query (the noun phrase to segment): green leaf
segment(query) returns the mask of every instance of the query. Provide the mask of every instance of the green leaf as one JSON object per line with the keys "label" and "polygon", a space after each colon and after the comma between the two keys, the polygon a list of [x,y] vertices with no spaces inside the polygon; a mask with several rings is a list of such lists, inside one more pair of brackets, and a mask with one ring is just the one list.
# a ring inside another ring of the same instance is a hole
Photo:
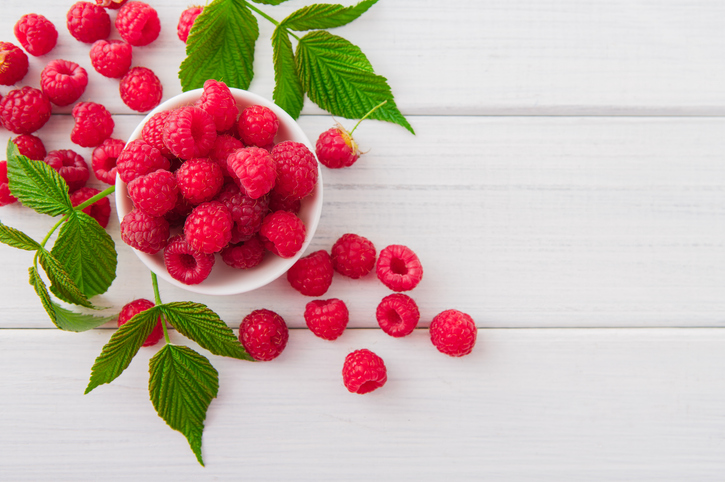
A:
{"label": "green leaf", "polygon": [[41,247],[38,251],[39,261],[51,283],[51,290],[57,297],[66,302],[90,308],[94,308],[94,306],[80,290],[74,281],[66,271],[64,266],[50,253]]}
{"label": "green leaf", "polygon": [[371,114],[370,118],[396,123],[414,133],[412,128],[395,104],[391,90],[385,78],[374,73],[372,66],[360,49],[348,41],[325,31],[313,31],[302,37],[298,43],[296,56],[298,75],[309,98],[318,105],[332,114],[352,119],[359,119],[380,103],[387,100],[386,104]]}
{"label": "green leaf", "polygon": [[272,5],[278,5],[287,1],[288,0],[251,0],[259,4]]}
{"label": "green leaf", "polygon": [[304,93],[299,79],[297,75],[293,51],[291,42],[285,30],[281,28],[276,28],[271,38],[273,49],[273,61],[275,76],[275,87],[273,93],[273,101],[282,108],[295,119],[298,118],[303,107],[304,99]]}
{"label": "green leaf", "polygon": [[204,466],[201,451],[204,423],[209,405],[218,394],[218,373],[206,358],[187,347],[167,344],[149,361],[149,390],[151,401],[159,416],[173,429],[182,433],[186,438],[199,463]]}
{"label": "green leaf", "polygon": [[179,77],[183,91],[200,88],[208,78],[226,82],[226,86],[243,89],[248,89],[254,74],[253,69],[255,46],[259,33],[257,21],[243,0],[215,0],[206,6],[195,21],[187,42],[186,52],[187,56],[180,66]]}
{"label": "green leaf", "polygon": [[158,306],[168,321],[178,332],[194,341],[215,355],[226,356],[244,360],[254,361],[242,346],[230,327],[220,319],[216,313],[202,304],[190,302],[173,302]]}
{"label": "green leaf", "polygon": [[375,4],[379,0],[364,0],[353,6],[347,7],[337,4],[315,4],[304,7],[290,14],[281,24],[290,30],[301,31],[319,29],[326,29],[339,27],[347,24],[353,21],[359,17]]}
{"label": "green leaf", "polygon": [[67,184],[59,174],[47,164],[41,161],[30,160],[20,154],[15,144],[10,140],[7,147],[7,166],[10,191],[22,204],[40,213],[55,216],[71,212],[73,208],[69,197]]}
{"label": "green leaf", "polygon": [[57,327],[63,329],[58,324],[53,304],[45,284],[34,266],[29,267],[29,283],[34,289],[37,295],[38,295],[45,310],[51,320]]}
{"label": "green leaf", "polygon": [[19,249],[30,251],[34,251],[40,248],[40,245],[26,234],[14,228],[5,225],[0,222],[0,242]]}

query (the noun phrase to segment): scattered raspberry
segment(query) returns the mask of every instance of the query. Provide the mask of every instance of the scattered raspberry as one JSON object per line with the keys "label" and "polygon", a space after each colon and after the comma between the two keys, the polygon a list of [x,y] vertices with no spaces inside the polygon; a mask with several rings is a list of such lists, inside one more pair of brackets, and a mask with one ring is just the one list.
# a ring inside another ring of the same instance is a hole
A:
{"label": "scattered raspberry", "polygon": [[304,314],[304,318],[309,329],[317,336],[326,340],[334,340],[341,336],[347,326],[349,319],[349,312],[344,302],[335,298],[326,300],[314,300],[307,303]]}
{"label": "scattered raspberry", "polygon": [[190,247],[183,236],[176,236],[171,239],[164,250],[164,260],[166,268],[172,278],[185,284],[190,285],[198,284],[205,280],[211,272],[216,259],[213,254],[204,254]]}
{"label": "scattered raspberry", "polygon": [[221,203],[215,201],[212,201],[198,205],[189,215],[184,225],[184,233],[186,240],[190,247],[206,254],[211,254],[222,250],[230,241],[233,222],[228,209]]}
{"label": "scattered raspberry", "polygon": [[243,143],[230,135],[223,134],[217,136],[212,149],[209,155],[210,159],[216,163],[221,167],[225,177],[232,177],[232,176],[227,163],[227,158],[235,151],[244,147]]}
{"label": "scattered raspberry", "polygon": [[80,102],[73,107],[72,114],[75,120],[75,124],[71,134],[71,141],[83,147],[96,147],[101,144],[104,140],[110,137],[113,132],[115,124],[110,113],[105,107],[100,104],[89,102]]}
{"label": "scattered raspberry", "polygon": [[11,194],[8,183],[7,161],[2,160],[4,161],[0,161],[0,206],[5,206],[16,202],[18,200]]}
{"label": "scattered raspberry", "polygon": [[186,43],[189,34],[195,20],[203,12],[203,7],[193,6],[186,9],[181,13],[177,27],[177,35],[182,42]]}
{"label": "scattered raspberry", "polygon": [[361,278],[367,274],[373,269],[375,262],[376,250],[372,242],[365,238],[355,234],[348,233],[341,236],[334,244],[331,250],[331,254],[334,270],[345,276],[355,279]]}
{"label": "scattered raspberry", "polygon": [[180,193],[192,204],[197,205],[212,200],[220,191],[224,183],[224,177],[221,169],[217,164],[206,158],[199,158],[195,159],[191,159],[183,163],[176,172]]}
{"label": "scattered raspberry", "polygon": [[242,111],[238,121],[238,129],[241,140],[247,145],[263,147],[273,144],[279,125],[279,120],[272,110],[266,107],[259,105],[254,105],[246,108]]}
{"label": "scattered raspberry", "polygon": [[14,32],[15,36],[24,49],[33,56],[41,56],[50,52],[55,46],[57,41],[58,33],[54,25],[42,15],[31,13],[22,16],[14,26]]}
{"label": "scattered raspberry", "polygon": [[92,43],[98,40],[107,38],[110,34],[111,28],[111,22],[110,17],[106,10],[100,6],[84,1],[79,1],[72,6],[68,12],[66,17],[67,21],[67,27],[72,36],[80,42],[88,43]]}
{"label": "scattered raspberry", "polygon": [[236,184],[230,182],[224,185],[216,200],[224,204],[230,212],[235,225],[238,236],[244,236],[249,237],[259,231],[263,220],[267,213],[268,205],[268,197],[264,196],[256,200],[250,198],[240,190]]}
{"label": "scattered raspberry", "polygon": [[361,154],[357,145],[350,134],[339,124],[335,127],[331,128],[320,135],[316,143],[316,152],[319,162],[329,168],[341,168],[351,166],[358,158]]}
{"label": "scattered raspberry", "polygon": [[141,139],[137,139],[127,144],[118,157],[116,163],[118,174],[124,182],[128,183],[137,177],[161,169],[169,170],[170,166],[169,160],[163,156],[158,150],[151,146]]}
{"label": "scattered raspberry", "polygon": [[207,79],[204,84],[202,95],[195,105],[205,111],[212,116],[217,131],[222,132],[227,131],[233,126],[237,119],[238,114],[238,110],[235,99],[226,84],[212,79]]}
{"label": "scattered raspberry", "polygon": [[175,156],[186,160],[194,158],[206,157],[214,145],[217,135],[213,118],[205,111],[197,107],[187,106],[172,111],[167,118],[163,130],[163,139],[165,144]]}
{"label": "scattered raspberry", "polygon": [[101,6],[108,9],[116,10],[122,7],[128,0],[95,0],[97,5]]}
{"label": "scattered raspberry", "polygon": [[127,185],[128,193],[136,208],[154,217],[163,216],[177,205],[178,189],[176,178],[174,174],[168,171],[160,169],[144,176],[137,177]]}
{"label": "scattered raspberry", "polygon": [[42,71],[40,84],[43,91],[48,97],[53,104],[60,106],[67,106],[77,101],[84,92],[88,83],[88,76],[86,71],[76,63],[60,59],[56,59],[49,62]]}
{"label": "scattered raspberry", "polygon": [[9,42],[0,42],[0,85],[13,85],[24,78],[28,71],[29,63],[27,55],[20,48]]}
{"label": "scattered raspberry", "polygon": [[318,177],[318,170],[317,161],[314,155],[304,144],[291,141],[284,141],[275,145],[271,152],[277,171],[277,177],[274,189],[282,198],[301,199],[307,196],[314,190]]}
{"label": "scattered raspberry", "polygon": [[92,65],[97,72],[106,77],[111,78],[121,78],[129,71],[132,61],[132,46],[124,41],[116,40],[104,40],[103,39],[95,42],[92,46],[89,54]]}
{"label": "scattered raspberry", "polygon": [[158,38],[161,27],[158,15],[155,9],[145,3],[137,1],[130,1],[121,7],[118,12],[115,22],[116,28],[123,39],[133,46],[144,46],[149,44]]}
{"label": "scattered raspberry", "polygon": [[125,145],[124,141],[118,139],[108,138],[103,141],[99,146],[95,148],[92,154],[92,169],[97,179],[107,184],[111,185],[115,184],[117,168],[116,165],[118,158]]}
{"label": "scattered raspberry", "polygon": [[252,268],[260,264],[264,257],[266,251],[262,242],[258,236],[253,236],[239,245],[231,245],[225,248],[220,253],[225,264],[237,269],[247,269]]}
{"label": "scattered raspberry", "polygon": [[301,201],[298,199],[284,198],[280,195],[279,195],[274,188],[270,193],[269,198],[269,211],[272,212],[283,210],[281,211],[287,211],[296,214],[300,213],[301,205]]}
{"label": "scattered raspberry", "polygon": [[287,279],[291,286],[302,294],[308,296],[321,296],[325,294],[331,285],[334,273],[332,263],[332,259],[328,252],[324,250],[319,250],[309,255],[299,259],[287,272]]}
{"label": "scattered raspberry", "polygon": [[19,89],[11,90],[0,102],[0,119],[5,128],[16,134],[29,134],[38,130],[50,119],[51,111],[51,103],[47,96],[39,90],[28,86],[25,86]]}
{"label": "scattered raspberry", "polygon": [[72,150],[66,149],[50,151],[43,161],[57,171],[65,181],[69,188],[70,193],[81,188],[85,185],[89,178],[90,174],[88,167],[83,157]]}
{"label": "scattered raspberry", "polygon": [[43,160],[47,154],[45,147],[40,138],[30,134],[24,134],[12,139],[18,148],[20,154],[32,160]]}
{"label": "scattered raspberry", "polygon": [[381,387],[386,383],[387,379],[386,368],[382,359],[378,355],[367,349],[362,349],[354,351],[346,356],[342,371],[343,381],[346,388],[352,393],[363,394],[368,393]]}
{"label": "scattered raspberry", "polygon": [[279,356],[286,346],[290,334],[283,318],[273,311],[265,309],[262,309],[253,311],[243,319],[240,325],[239,332],[239,340],[246,350],[255,360],[262,361],[269,361]]}
{"label": "scattered raspberry", "polygon": [[381,251],[377,262],[376,269],[377,277],[382,281],[385,286],[394,291],[409,291],[416,287],[423,277],[423,268],[416,254],[406,246],[398,245],[390,245]]}
{"label": "scattered raspberry", "polygon": [[[137,299],[123,306],[118,316],[118,326],[121,326],[130,320],[134,316],[155,306],[154,303],[146,299]],[[163,337],[163,329],[161,316],[159,316],[156,324],[142,346],[146,347],[156,345]]]}
{"label": "scattered raspberry", "polygon": [[[95,219],[101,227],[106,228],[108,224],[111,212],[110,202],[108,197],[104,197],[83,209],[83,212]],[[70,199],[73,206],[77,206],[81,204],[101,192],[97,189],[89,187],[82,187],[70,194]]]}
{"label": "scattered raspberry", "polygon": [[450,309],[442,312],[435,316],[430,325],[429,329],[433,345],[442,353],[455,357],[460,357],[470,353],[475,345],[477,336],[477,330],[474,321],[469,315],[457,310]]}
{"label": "scattered raspberry", "polygon": [[169,223],[162,217],[153,217],[137,209],[134,209],[125,215],[120,225],[121,238],[125,243],[133,248],[148,254],[155,254],[166,246],[169,236]]}
{"label": "scattered raspberry", "polygon": [[227,158],[227,162],[230,172],[234,174],[235,180],[241,189],[251,198],[256,199],[268,193],[274,187],[276,179],[276,170],[274,162],[269,152],[264,149],[256,147],[247,147],[236,151]]}
{"label": "scattered raspberry", "polygon": [[150,145],[159,150],[164,157],[170,158],[175,157],[164,143],[163,138],[163,130],[166,120],[171,112],[172,111],[165,110],[155,114],[143,125],[141,136]]}
{"label": "scattered raspberry", "polygon": [[290,258],[299,252],[305,239],[306,231],[304,223],[295,215],[286,211],[279,211],[266,216],[260,228],[260,234],[266,248],[279,256],[283,258]]}
{"label": "scattered raspberry", "polygon": [[395,337],[401,337],[409,335],[416,327],[420,318],[419,310],[414,300],[405,294],[396,293],[387,296],[381,301],[376,310],[376,317],[379,325],[384,332],[389,335]]}
{"label": "scattered raspberry", "polygon": [[131,109],[140,112],[145,112],[153,109],[159,104],[163,95],[163,87],[158,77],[150,69],[143,67],[134,67],[125,74],[121,79],[119,88],[122,101]]}

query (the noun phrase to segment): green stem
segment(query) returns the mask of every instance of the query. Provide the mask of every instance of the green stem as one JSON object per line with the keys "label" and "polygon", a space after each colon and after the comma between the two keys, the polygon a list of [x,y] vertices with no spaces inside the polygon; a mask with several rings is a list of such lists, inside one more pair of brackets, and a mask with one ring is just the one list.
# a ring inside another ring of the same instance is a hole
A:
{"label": "green stem", "polygon": [[51,229],[40,243],[43,249],[51,236],[61,225],[67,218],[67,215],[64,215]]}
{"label": "green stem", "polygon": [[[258,14],[278,27],[281,26],[279,22],[265,13],[249,2],[245,2],[250,9]],[[300,40],[299,37],[285,27],[283,25],[282,27],[288,34],[293,36],[295,39]]]}
{"label": "green stem", "polygon": [[101,199],[104,198],[115,191],[115,185],[114,185],[95,195],[79,205],[73,208],[77,211],[81,211],[92,204]]}
{"label": "green stem", "polygon": [[[158,306],[162,304],[160,296],[157,277],[155,273],[151,272],[152,283],[154,292],[155,305]],[[167,327],[166,326],[165,320],[162,320],[162,325],[164,336],[165,341],[167,344],[170,343],[170,340]]]}
{"label": "green stem", "polygon": [[386,100],[374,107],[369,111],[360,119],[349,133],[351,135],[362,121],[369,117],[369,116],[379,108],[386,104],[388,100]]}

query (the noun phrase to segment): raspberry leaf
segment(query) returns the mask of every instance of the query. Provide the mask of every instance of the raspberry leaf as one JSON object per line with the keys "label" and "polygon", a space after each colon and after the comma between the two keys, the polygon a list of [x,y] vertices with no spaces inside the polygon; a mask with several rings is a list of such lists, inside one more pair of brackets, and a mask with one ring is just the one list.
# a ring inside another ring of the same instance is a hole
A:
{"label": "raspberry leaf", "polygon": [[36,292],[39,297],[44,308],[53,323],[59,328],[61,328],[58,324],[53,304],[45,284],[34,266],[29,267],[29,282]]}
{"label": "raspberry leaf", "polygon": [[5,225],[0,222],[0,242],[9,246],[28,251],[35,251],[39,249],[40,245],[26,234],[14,228]]}
{"label": "raspberry leaf", "polygon": [[273,93],[273,98],[274,102],[286,111],[292,117],[296,119],[298,118],[303,107],[304,99],[304,93],[299,79],[296,73],[294,55],[291,42],[285,30],[279,27],[274,30],[271,40],[273,48],[273,61],[275,77],[275,87]]}
{"label": "raspberry leaf", "polygon": [[202,437],[207,410],[212,400],[217,396],[219,385],[217,371],[204,356],[187,347],[168,344],[149,360],[149,390],[151,401],[158,414],[173,429],[182,433],[186,438],[199,463],[204,466],[201,451]]}
{"label": "raspberry leaf", "polygon": [[251,0],[259,4],[272,5],[278,5],[287,1],[288,0]]}
{"label": "raspberry leaf", "polygon": [[282,25],[287,28],[292,30],[299,31],[334,28],[345,25],[355,20],[375,4],[379,0],[364,0],[353,6],[347,7],[337,4],[315,4],[304,7],[294,12],[282,21]]}
{"label": "raspberry leaf", "polygon": [[38,251],[39,261],[51,283],[50,289],[57,297],[66,302],[90,308],[95,308],[82,291],[78,287],[66,270],[64,266],[50,253],[41,247]]}

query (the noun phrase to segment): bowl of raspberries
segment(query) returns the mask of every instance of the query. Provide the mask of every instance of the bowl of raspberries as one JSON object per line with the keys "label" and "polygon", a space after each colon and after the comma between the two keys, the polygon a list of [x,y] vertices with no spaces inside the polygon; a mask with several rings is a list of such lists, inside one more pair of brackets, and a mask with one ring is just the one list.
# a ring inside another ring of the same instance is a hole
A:
{"label": "bowl of raspberries", "polygon": [[134,131],[117,159],[116,200],[122,239],[151,271],[172,284],[197,293],[224,295],[243,293],[264,286],[286,272],[306,250],[317,228],[322,209],[322,183],[319,166],[311,143],[296,122],[282,109],[272,102],[247,91],[227,87],[223,82],[208,79],[202,88],[183,93],[164,102],[149,113]]}

